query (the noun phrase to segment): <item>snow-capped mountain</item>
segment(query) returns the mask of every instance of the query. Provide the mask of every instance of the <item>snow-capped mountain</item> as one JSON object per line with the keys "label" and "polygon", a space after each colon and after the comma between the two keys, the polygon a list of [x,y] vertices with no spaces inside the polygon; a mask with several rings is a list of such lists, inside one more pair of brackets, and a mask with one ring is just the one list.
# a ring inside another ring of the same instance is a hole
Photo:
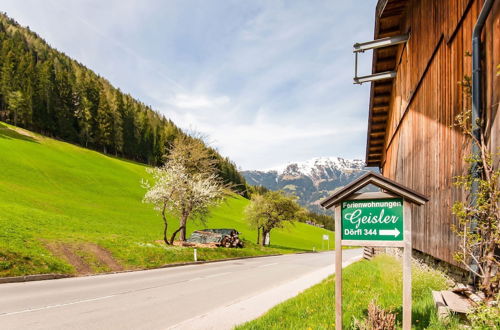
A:
{"label": "snow-capped mountain", "polygon": [[322,157],[313,159],[303,162],[295,162],[289,163],[282,167],[266,171],[241,171],[247,182],[252,185],[260,185],[272,190],[283,190],[299,197],[299,202],[303,205],[314,211],[323,213],[324,211],[319,205],[319,201],[330,194],[334,190],[351,182],[366,172],[367,170],[363,161],[359,160],[349,160],[337,157]]}

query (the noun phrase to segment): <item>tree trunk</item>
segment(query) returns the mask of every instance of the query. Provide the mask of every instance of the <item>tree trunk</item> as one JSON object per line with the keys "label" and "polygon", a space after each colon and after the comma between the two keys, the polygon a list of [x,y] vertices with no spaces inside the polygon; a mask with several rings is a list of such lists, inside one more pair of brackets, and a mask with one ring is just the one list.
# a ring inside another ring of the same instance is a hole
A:
{"label": "tree trunk", "polygon": [[187,214],[183,214],[181,218],[180,225],[180,236],[179,240],[181,241],[185,241],[186,239],[186,230]]}
{"label": "tree trunk", "polygon": [[493,261],[495,257],[494,250],[494,246],[492,250],[491,247],[488,252],[485,256],[486,261],[484,267],[484,276],[481,282],[481,287],[483,288],[483,292],[484,292],[487,299],[494,297],[494,291],[492,287],[492,284],[491,279],[493,275],[494,270],[493,269]]}
{"label": "tree trunk", "polygon": [[178,228],[172,235],[170,240],[171,244],[173,244],[176,236],[178,232],[184,229],[185,231],[185,227],[182,227],[182,226]]}
{"label": "tree trunk", "polygon": [[268,235],[269,231],[265,231],[263,228],[262,232],[262,236],[261,245],[264,246],[265,246],[265,243],[267,235]]}
{"label": "tree trunk", "polygon": [[166,244],[166,245],[170,245],[170,243],[167,238],[167,230],[168,226],[166,222],[165,221],[164,226],[163,239]]}
{"label": "tree trunk", "polygon": [[172,244],[168,241],[167,237],[167,233],[168,225],[167,219],[165,214],[166,210],[166,204],[165,202],[162,211],[162,216],[164,223],[164,229],[163,236],[164,242],[168,245]]}

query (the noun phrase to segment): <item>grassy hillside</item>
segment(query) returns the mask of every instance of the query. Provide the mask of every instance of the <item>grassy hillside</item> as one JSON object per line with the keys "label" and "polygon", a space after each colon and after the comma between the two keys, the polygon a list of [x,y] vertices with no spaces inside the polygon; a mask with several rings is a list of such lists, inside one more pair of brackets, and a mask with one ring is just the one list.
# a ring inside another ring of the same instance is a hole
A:
{"label": "grassy hillside", "polygon": [[[171,262],[191,260],[193,250],[185,248],[167,248],[154,242],[161,239],[162,222],[150,205],[141,203],[145,190],[140,186],[141,178],[148,178],[143,165],[115,158],[35,134],[0,122],[0,276],[55,272],[71,273],[76,272],[84,273],[155,266]],[[205,259],[312,249],[321,247],[321,235],[331,232],[300,223],[272,233],[271,238],[274,248],[264,249],[254,246],[240,250],[230,249],[204,249],[199,252],[200,258]],[[209,227],[231,227],[241,231],[244,239],[255,242],[256,232],[250,229],[242,218],[242,211],[249,201],[240,197],[234,197],[212,212],[208,223]],[[189,233],[203,226],[191,224],[187,227]]]}

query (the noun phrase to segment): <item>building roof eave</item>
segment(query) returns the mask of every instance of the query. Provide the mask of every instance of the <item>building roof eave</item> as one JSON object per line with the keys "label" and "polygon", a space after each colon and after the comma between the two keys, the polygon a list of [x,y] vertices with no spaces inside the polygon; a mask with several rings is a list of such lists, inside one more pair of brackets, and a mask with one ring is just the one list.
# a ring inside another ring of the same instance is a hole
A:
{"label": "building roof eave", "polygon": [[[392,93],[392,79],[371,82],[368,125],[367,140],[365,161],[368,166],[381,167],[385,151],[384,151],[386,136],[387,121],[389,113],[391,93]],[[377,4],[376,11],[374,35],[374,39],[378,39],[402,34],[401,27],[401,21],[405,12],[408,0],[379,0]],[[372,69],[372,75],[384,71],[392,71],[396,69],[398,51],[401,46],[396,45],[390,47],[380,48],[373,51]]]}

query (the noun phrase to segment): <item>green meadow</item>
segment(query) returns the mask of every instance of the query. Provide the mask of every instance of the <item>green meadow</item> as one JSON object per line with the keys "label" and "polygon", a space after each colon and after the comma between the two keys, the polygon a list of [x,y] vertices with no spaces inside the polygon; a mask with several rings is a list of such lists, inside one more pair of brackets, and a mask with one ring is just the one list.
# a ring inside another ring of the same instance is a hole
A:
{"label": "green meadow", "polygon": [[[168,247],[158,242],[162,237],[162,220],[149,204],[141,203],[145,191],[141,186],[141,179],[149,179],[144,165],[109,156],[0,123],[0,276],[11,276],[42,273],[91,273],[125,269],[135,269],[157,267],[165,264],[192,260],[192,248]],[[243,218],[243,209],[250,202],[238,195],[227,199],[225,203],[212,210],[206,226],[212,228],[234,228],[241,232],[247,246],[242,249],[198,249],[198,255],[200,260],[208,260],[244,256],[306,251],[321,248],[323,234],[331,234],[332,240],[329,248],[333,247],[333,232],[301,223],[297,223],[271,233],[271,247],[265,248],[255,245],[256,231],[250,229]],[[188,233],[206,227],[199,223],[189,223]],[[174,221],[169,225],[172,232],[178,224]]]}

